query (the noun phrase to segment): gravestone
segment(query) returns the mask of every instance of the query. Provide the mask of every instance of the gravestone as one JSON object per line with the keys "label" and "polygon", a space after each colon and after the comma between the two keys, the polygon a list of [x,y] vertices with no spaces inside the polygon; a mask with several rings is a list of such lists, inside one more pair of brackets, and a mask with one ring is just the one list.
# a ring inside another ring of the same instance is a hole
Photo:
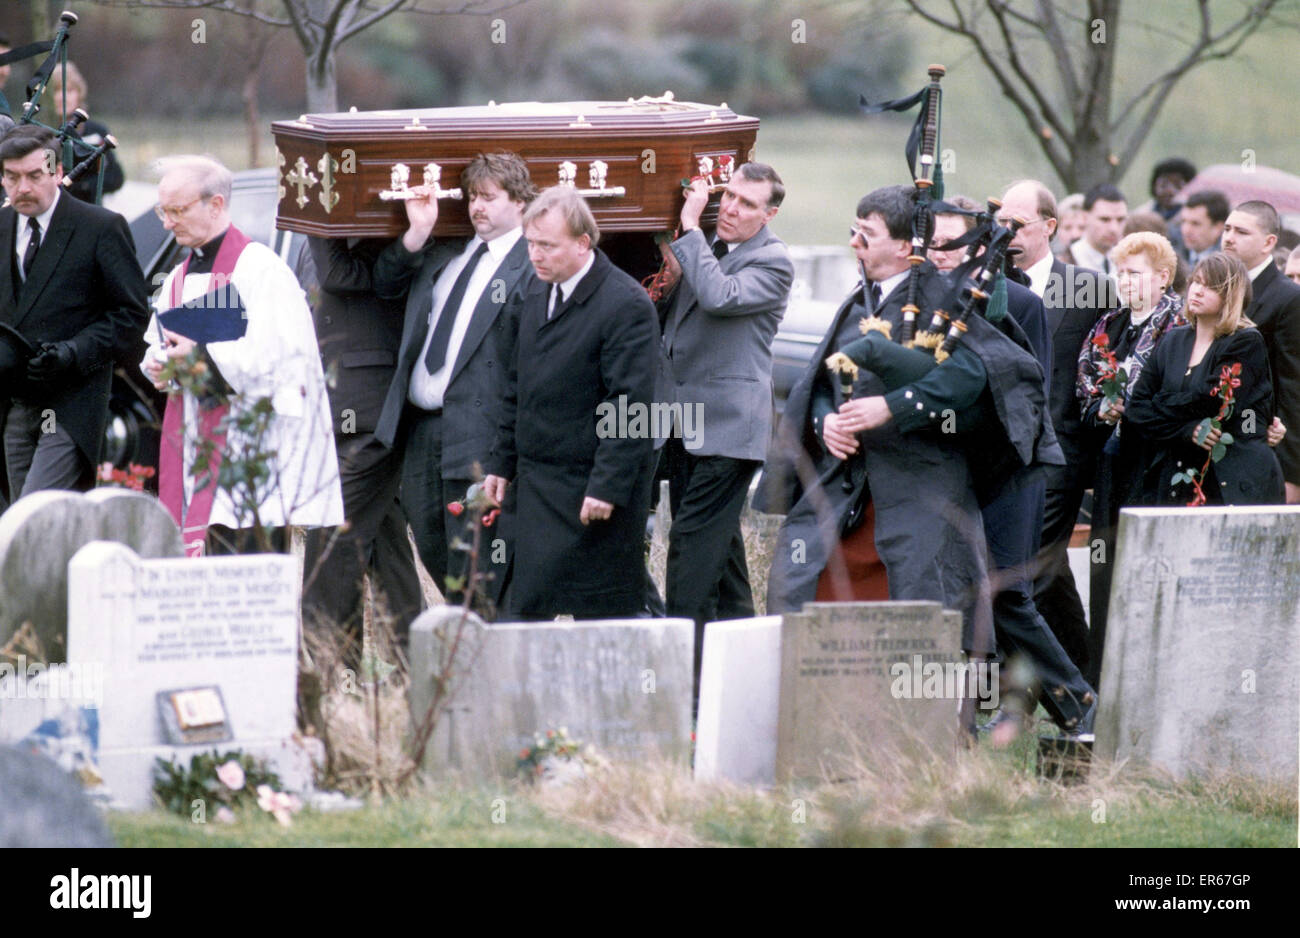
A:
{"label": "gravestone", "polygon": [[97,488],[86,494],[61,491],[38,491],[19,500],[0,516],[0,647],[4,646],[24,622],[31,622],[45,659],[56,663],[66,660],[68,562],[81,547],[95,540],[121,542],[144,558],[179,557],[183,554],[179,529],[157,498],[121,488]]}
{"label": "gravestone", "polygon": [[974,671],[968,672],[960,643],[961,615],[931,602],[806,603],[802,612],[784,615],[781,633],[781,669],[776,761],[776,779],[833,780],[851,777],[862,769],[891,764],[902,758],[941,759],[950,757],[958,743],[958,709],[971,687]]}
{"label": "gravestone", "polygon": [[[689,757],[694,625],[686,619],[634,619],[520,624],[468,625],[454,663],[452,699],[441,717],[425,755],[424,768],[433,775],[455,774],[480,779],[513,776],[519,752],[533,744],[536,734],[564,726],[572,739],[591,744],[606,758],[644,761],[660,757],[683,762]],[[457,636],[460,609],[443,606],[426,611],[412,625],[410,641],[410,698],[413,723],[418,724],[428,711],[440,662]]]}
{"label": "gravestone", "polygon": [[1239,507],[1221,508],[1147,508],[1122,510],[1096,724],[1097,756],[1151,764],[1178,776],[1227,771],[1296,783],[1300,755],[1300,507]]}
{"label": "gravestone", "polygon": [[[150,805],[154,758],[172,759],[186,765],[194,752],[239,749],[269,761],[289,790],[300,790],[310,783],[310,758],[291,740],[295,733],[299,592],[297,562],[293,557],[275,554],[187,559],[144,560],[122,544],[94,542],[80,549],[69,564],[68,669],[94,678],[95,762],[116,806],[139,810]],[[191,745],[171,742],[160,706],[159,693],[215,687],[221,698],[230,739]],[[58,719],[62,700],[45,699],[42,713],[28,716],[27,723]],[[32,729],[9,716],[0,728],[9,740]]]}
{"label": "gravestone", "polygon": [[781,616],[769,616],[707,623],[704,639],[694,769],[696,780],[722,779],[739,783],[768,786],[775,782],[775,774],[781,669]]}

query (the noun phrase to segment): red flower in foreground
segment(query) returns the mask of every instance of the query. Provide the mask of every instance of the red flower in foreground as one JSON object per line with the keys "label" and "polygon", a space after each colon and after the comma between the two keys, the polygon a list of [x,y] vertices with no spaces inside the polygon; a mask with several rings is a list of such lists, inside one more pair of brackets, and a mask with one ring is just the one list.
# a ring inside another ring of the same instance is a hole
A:
{"label": "red flower in foreground", "polygon": [[1092,339],[1093,345],[1099,348],[1107,348],[1109,345],[1109,335],[1103,332]]}
{"label": "red flower in foreground", "polygon": [[452,515],[458,517],[464,512],[464,506],[461,502],[455,501],[448,504],[447,509]]}

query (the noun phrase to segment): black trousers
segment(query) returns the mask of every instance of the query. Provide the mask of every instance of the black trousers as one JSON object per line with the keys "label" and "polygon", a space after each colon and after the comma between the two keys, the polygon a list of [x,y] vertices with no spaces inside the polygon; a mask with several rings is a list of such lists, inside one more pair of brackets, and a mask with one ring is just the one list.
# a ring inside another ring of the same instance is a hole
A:
{"label": "black trousers", "polygon": [[[403,418],[405,448],[402,468],[401,497],[421,561],[448,603],[459,603],[464,599],[461,585],[466,581],[469,553],[474,537],[471,512],[455,515],[447,506],[463,500],[474,480],[444,477],[442,466],[442,443],[443,423],[441,412],[431,412],[408,406]],[[509,563],[510,553],[499,525],[481,527],[477,570],[486,577],[475,604],[476,612],[488,619],[495,618],[494,599],[498,597]]]}
{"label": "black trousers", "polygon": [[1052,632],[1036,607],[1033,596],[1032,567],[1038,548],[1043,516],[1046,484],[1041,478],[998,498],[983,509],[986,540],[991,558],[994,625],[997,642],[1004,660],[1020,654],[1030,662],[1040,685],[1042,704],[1057,724],[1069,730],[1083,717],[1094,698],[1093,689]]}
{"label": "black trousers", "polygon": [[381,610],[387,612],[399,644],[405,646],[410,625],[423,606],[422,593],[407,533],[406,514],[397,496],[401,480],[402,452],[390,450],[368,433],[336,435],[346,528],[318,528],[306,532],[304,620],[308,628],[340,628],[359,654],[364,614],[364,576],[369,571]]}
{"label": "black trousers", "polygon": [[1080,508],[1086,483],[1080,478],[1065,480],[1049,477],[1044,506],[1039,570],[1034,583],[1034,600],[1038,611],[1046,621],[1058,641],[1081,672],[1089,670],[1088,626],[1083,607],[1068,561],[1069,543]]}
{"label": "black trousers", "polygon": [[705,624],[710,621],[754,616],[754,605],[739,522],[751,480],[760,463],[720,456],[693,456],[677,438],[669,438],[664,447],[672,513],[666,572],[666,612],[669,617],[691,618],[695,623],[695,689],[697,697]]}

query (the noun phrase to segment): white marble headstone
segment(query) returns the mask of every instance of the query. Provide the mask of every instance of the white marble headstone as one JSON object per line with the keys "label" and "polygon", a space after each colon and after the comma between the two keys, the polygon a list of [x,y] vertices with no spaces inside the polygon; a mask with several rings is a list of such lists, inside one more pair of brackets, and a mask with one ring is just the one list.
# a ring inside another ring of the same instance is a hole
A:
{"label": "white marble headstone", "polygon": [[[156,756],[187,762],[194,751],[238,749],[275,761],[289,787],[300,787],[298,756],[289,742],[295,731],[299,601],[298,561],[291,556],[275,554],[187,559],[143,560],[121,544],[94,542],[82,548],[69,563],[69,665],[99,669],[102,674],[97,758],[101,773],[116,801],[131,808],[149,805],[153,760]],[[158,692],[212,685],[220,688],[234,740],[196,746],[168,745],[155,698]]]}
{"label": "white marble headstone", "polygon": [[781,665],[781,616],[769,616],[707,623],[704,639],[694,765],[695,777],[700,780],[723,779],[745,784],[768,785],[775,783],[775,772]]}

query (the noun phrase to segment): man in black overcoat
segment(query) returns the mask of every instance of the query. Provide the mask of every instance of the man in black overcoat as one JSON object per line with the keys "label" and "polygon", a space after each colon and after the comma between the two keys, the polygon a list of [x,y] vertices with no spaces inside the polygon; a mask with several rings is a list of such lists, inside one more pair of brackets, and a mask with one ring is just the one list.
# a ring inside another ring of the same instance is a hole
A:
{"label": "man in black overcoat", "polygon": [[0,320],[17,331],[35,350],[19,380],[0,401],[0,420],[9,500],[42,489],[87,489],[92,485],[107,418],[114,353],[137,341],[147,323],[147,290],[126,221],[116,213],[78,201],[62,191],[56,136],[46,128],[27,124],[11,130],[0,143],[0,166],[9,203],[0,213]]}
{"label": "man in black overcoat", "polygon": [[1021,216],[1029,221],[1018,233],[1012,244],[1015,265],[1030,279],[1029,288],[1043,300],[1052,347],[1049,406],[1054,432],[1065,458],[1065,465],[1048,467],[1041,539],[1041,553],[1034,585],[1036,606],[1075,665],[1085,673],[1088,669],[1088,625],[1069,563],[1068,549],[1085,490],[1091,486],[1101,440],[1082,423],[1081,407],[1075,393],[1079,354],[1095,322],[1118,302],[1112,280],[1098,273],[1061,262],[1051,255],[1050,240],[1056,229],[1056,202],[1051,192],[1038,180],[1024,180],[1009,187],[1002,197],[1002,214]]}
{"label": "man in black overcoat", "polygon": [[654,438],[650,418],[658,359],[658,326],[654,307],[644,290],[595,247],[599,233],[587,203],[572,188],[556,187],[544,191],[523,216],[529,256],[538,279],[514,295],[508,307],[518,318],[517,335],[509,354],[499,430],[487,465],[486,494],[500,504],[509,484],[515,491],[513,571],[505,603],[510,618],[544,619],[567,613],[577,618],[632,617],[644,608],[645,526],[649,510]]}

